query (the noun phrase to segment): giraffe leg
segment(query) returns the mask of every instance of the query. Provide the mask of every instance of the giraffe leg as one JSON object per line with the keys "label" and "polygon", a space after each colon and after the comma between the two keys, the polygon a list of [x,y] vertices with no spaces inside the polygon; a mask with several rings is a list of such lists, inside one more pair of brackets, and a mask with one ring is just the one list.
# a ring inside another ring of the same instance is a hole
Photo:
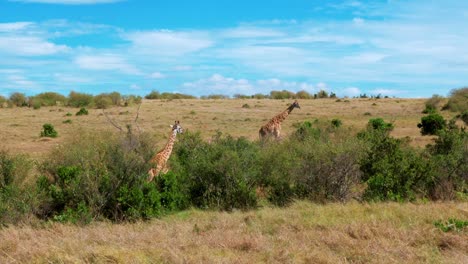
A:
{"label": "giraffe leg", "polygon": [[162,169],[162,166],[158,165],[157,166],[156,168],[151,168],[148,173],[149,175],[148,180],[146,181],[151,182],[155,176],[158,176]]}
{"label": "giraffe leg", "polygon": [[162,168],[161,173],[162,174],[167,174],[169,170],[169,167],[166,165]]}
{"label": "giraffe leg", "polygon": [[273,132],[273,134],[277,140],[280,136],[280,130],[279,129],[275,129]]}

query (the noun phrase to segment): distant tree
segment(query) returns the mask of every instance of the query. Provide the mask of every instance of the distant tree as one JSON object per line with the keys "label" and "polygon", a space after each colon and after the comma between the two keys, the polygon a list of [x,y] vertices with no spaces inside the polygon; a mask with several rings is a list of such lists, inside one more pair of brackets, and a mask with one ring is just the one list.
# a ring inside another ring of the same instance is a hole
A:
{"label": "distant tree", "polygon": [[453,89],[450,93],[449,101],[448,101],[446,106],[444,106],[444,109],[448,109],[452,111],[459,112],[463,112],[467,110],[468,110],[468,87],[464,87],[464,88],[457,89]]}
{"label": "distant tree", "polygon": [[20,107],[21,106],[27,106],[27,99],[25,94],[24,93],[14,92],[16,93],[12,93],[9,98],[12,103],[16,106]]}
{"label": "distant tree", "polygon": [[93,102],[93,96],[90,94],[74,92],[75,91],[71,91],[68,97],[68,105],[74,107],[83,107],[91,105]]}
{"label": "distant tree", "polygon": [[309,99],[313,98],[313,95],[312,95],[306,91],[304,90],[300,90],[302,91],[297,92],[295,97],[299,99]]}
{"label": "distant tree", "polygon": [[320,98],[328,98],[328,94],[325,90],[321,90],[317,93],[317,97]]}

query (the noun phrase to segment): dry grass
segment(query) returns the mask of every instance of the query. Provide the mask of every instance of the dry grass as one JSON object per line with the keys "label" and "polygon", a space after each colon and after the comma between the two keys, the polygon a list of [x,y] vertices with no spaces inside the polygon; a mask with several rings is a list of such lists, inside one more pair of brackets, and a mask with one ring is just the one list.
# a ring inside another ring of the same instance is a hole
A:
{"label": "dry grass", "polygon": [[226,213],[192,210],[186,211],[157,220],[127,224],[96,223],[83,227],[54,223],[44,228],[22,227],[11,227],[0,230],[0,263],[468,263],[468,234],[467,230],[460,232],[444,233],[433,226],[435,220],[445,220],[451,217],[462,219],[468,219],[468,203],[458,203],[401,204],[393,203],[363,204],[356,203],[319,205],[306,202],[297,202],[288,208],[265,208],[254,211]]}
{"label": "dry grass", "polygon": [[[174,100],[170,101],[152,100],[144,100],[139,115],[139,126],[145,131],[154,135],[158,146],[163,144],[169,132],[169,125],[176,120],[180,120],[183,127],[193,131],[201,131],[204,138],[209,138],[217,131],[225,132],[235,136],[244,136],[251,139],[258,139],[258,128],[272,117],[285,109],[291,100],[272,100],[240,99],[238,100]],[[28,153],[33,157],[37,158],[48,152],[55,146],[67,140],[79,127],[86,127],[90,129],[117,131],[106,119],[101,110],[91,109],[88,116],[74,116],[78,109],[63,107],[42,107],[41,109],[23,108],[0,109],[0,141],[5,148],[17,153]],[[338,118],[343,121],[344,126],[351,126],[357,130],[365,127],[369,118],[380,117],[394,122],[396,127],[392,134],[396,137],[410,137],[414,146],[424,146],[431,142],[431,137],[421,137],[416,126],[422,116],[421,112],[424,108],[425,99],[349,99],[349,102],[337,102],[333,99],[300,100],[301,109],[296,109],[288,119],[284,122],[282,135],[287,135],[293,131],[292,124],[317,118],[323,120]],[[105,110],[111,118],[123,126],[135,118],[137,106],[127,108],[118,107]],[[59,133],[59,137],[55,139],[43,138],[38,137],[44,123],[52,123]],[[61,122],[71,118],[72,124],[65,124]],[[73,113],[71,117],[63,116],[68,112]],[[248,104],[251,108],[243,108],[243,104]],[[446,118],[453,114],[445,112]],[[372,116],[364,115],[368,111]]]}

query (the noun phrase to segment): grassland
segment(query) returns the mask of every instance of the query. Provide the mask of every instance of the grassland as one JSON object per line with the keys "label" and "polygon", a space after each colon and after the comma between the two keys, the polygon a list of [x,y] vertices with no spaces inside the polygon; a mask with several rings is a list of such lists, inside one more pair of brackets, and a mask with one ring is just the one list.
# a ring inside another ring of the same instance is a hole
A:
{"label": "grassland", "polygon": [[[139,111],[138,125],[145,131],[154,135],[157,146],[162,146],[169,132],[169,125],[178,119],[184,128],[193,131],[200,131],[206,140],[218,131],[236,136],[242,136],[252,139],[258,139],[258,128],[272,117],[285,109],[291,100],[270,100],[240,99],[238,100],[174,100],[170,101],[152,100],[144,100]],[[78,109],[65,107],[43,107],[36,110],[29,108],[12,108],[0,109],[0,141],[3,147],[15,153],[26,153],[35,158],[39,158],[57,145],[62,143],[72,136],[77,129],[84,128],[105,131],[117,131],[107,120],[102,110],[90,109],[88,116],[74,116]],[[370,117],[381,117],[388,121],[394,122],[395,128],[391,135],[398,137],[411,137],[413,146],[424,146],[431,142],[431,137],[421,136],[416,125],[421,119],[425,99],[391,99],[351,99],[338,102],[333,99],[300,100],[301,109],[296,109],[283,125],[283,134],[288,134],[295,128],[291,126],[295,123],[313,119],[328,120],[338,118],[343,121],[343,125],[358,130],[364,128]],[[137,106],[130,107],[116,107],[105,110],[109,117],[122,126],[133,121],[137,111]],[[44,123],[52,123],[60,135],[55,139],[38,137]],[[444,112],[445,117],[452,117],[454,113]],[[69,118],[73,123],[62,123]],[[73,116],[64,116],[69,112]],[[250,108],[241,107],[247,104]]]}
{"label": "grassland", "polygon": [[[298,201],[286,208],[265,206],[253,211],[217,212],[191,209],[158,219],[120,224],[98,221],[86,226],[45,222],[32,219],[28,224],[0,228],[0,263],[468,263],[468,229],[444,233],[433,225],[435,221],[452,218],[468,220],[468,202],[371,203],[320,204]],[[163,145],[169,132],[169,125],[178,119],[186,130],[200,131],[206,140],[218,131],[254,140],[258,138],[258,128],[274,115],[285,109],[290,100],[250,100],[144,100],[139,112],[138,124],[143,130],[152,134],[157,148]],[[74,116],[78,109],[63,107],[43,107],[36,110],[29,108],[14,108],[0,109],[0,148],[5,148],[14,153],[24,153],[38,159],[51,151],[54,147],[67,141],[81,128],[114,132],[118,131],[108,122],[101,109],[90,109],[88,116]],[[412,145],[421,147],[431,142],[432,138],[421,136],[416,125],[422,116],[425,99],[351,99],[338,102],[333,99],[300,100],[301,109],[296,109],[283,125],[283,134],[292,133],[294,123],[315,119],[326,120],[337,118],[343,120],[343,126],[352,127],[351,131],[357,131],[365,127],[369,118],[381,117],[396,124],[392,135],[396,137],[410,137]],[[106,113],[117,123],[123,126],[136,118],[137,106],[107,108]],[[53,140],[38,137],[43,123],[52,123],[60,135]],[[445,118],[451,118],[455,113],[443,112]],[[71,124],[62,122],[71,119]],[[65,116],[68,111],[74,115]]]}
{"label": "grassland", "polygon": [[273,208],[267,207],[255,211],[226,213],[190,210],[152,221],[125,224],[95,223],[84,227],[60,224],[54,224],[38,227],[27,226],[21,227],[11,227],[0,230],[0,263],[468,263],[468,231],[445,233],[436,228],[432,222],[452,217],[461,219],[468,218],[468,204],[455,203],[403,204],[392,203],[362,204],[356,203],[319,205],[306,202],[297,202],[287,208]]}

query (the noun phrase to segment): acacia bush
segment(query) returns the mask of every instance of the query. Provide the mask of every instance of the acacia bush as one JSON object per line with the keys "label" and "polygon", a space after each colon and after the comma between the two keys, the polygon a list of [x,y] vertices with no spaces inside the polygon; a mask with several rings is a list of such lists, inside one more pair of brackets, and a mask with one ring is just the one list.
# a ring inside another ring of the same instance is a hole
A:
{"label": "acacia bush", "polygon": [[23,155],[14,155],[10,154],[5,150],[0,150],[0,226],[10,224],[26,221],[29,216],[33,213],[36,203],[34,190],[26,183],[33,167],[33,163],[30,159]]}
{"label": "acacia bush", "polygon": [[43,125],[43,129],[40,134],[41,137],[49,137],[54,138],[58,136],[58,132],[57,132],[52,124],[47,123]]}
{"label": "acacia bush", "polygon": [[84,107],[92,105],[93,101],[93,95],[84,93],[82,93],[71,91],[69,94],[67,103],[69,106],[76,107]]}
{"label": "acacia bush", "polygon": [[244,138],[234,138],[230,136],[223,136],[220,132],[212,138],[211,143],[203,141],[199,133],[193,133],[187,132],[181,136],[175,148],[174,154],[175,154],[176,171],[186,183],[189,199],[195,207],[227,210],[238,209],[247,209],[256,207],[257,203],[257,198],[255,192],[257,175],[259,171],[257,162],[258,152],[258,146]]}
{"label": "acacia bush", "polygon": [[42,175],[39,179],[37,184],[44,198],[39,215],[42,218],[83,223],[88,222],[92,219],[109,219],[114,221],[131,220],[158,216],[169,210],[178,209],[186,203],[177,201],[179,196],[175,194],[167,195],[166,191],[177,192],[175,181],[170,179],[160,179],[151,183],[146,182],[149,166],[148,161],[154,153],[150,139],[147,135],[128,135],[124,137],[119,136],[99,135],[82,132],[75,139],[53,151],[50,156],[41,166]]}
{"label": "acacia bush", "polygon": [[444,109],[448,109],[455,112],[463,112],[468,110],[468,87],[463,87],[465,88],[456,89],[452,90],[450,94],[449,99]]}
{"label": "acacia bush", "polygon": [[445,129],[447,125],[446,120],[440,115],[436,113],[433,113],[421,118],[421,123],[416,124],[419,129],[420,127],[420,133],[423,135],[434,135],[439,131]]}
{"label": "acacia bush", "polygon": [[425,108],[422,113],[428,114],[435,113],[437,112],[441,105],[444,99],[442,96],[438,95],[435,94],[425,102]]}

